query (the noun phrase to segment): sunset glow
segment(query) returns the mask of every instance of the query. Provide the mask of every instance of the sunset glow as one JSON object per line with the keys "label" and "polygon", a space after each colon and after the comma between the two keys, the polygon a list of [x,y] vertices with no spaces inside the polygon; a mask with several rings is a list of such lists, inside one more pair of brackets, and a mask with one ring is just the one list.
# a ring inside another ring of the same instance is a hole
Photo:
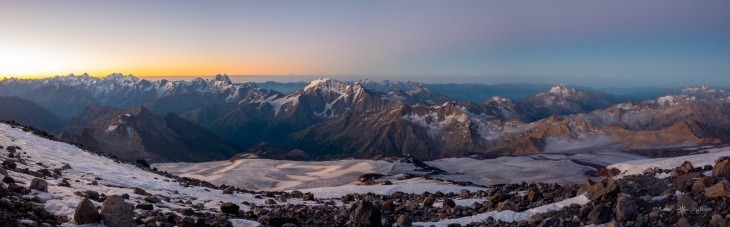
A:
{"label": "sunset glow", "polygon": [[730,69],[730,4],[726,1],[709,1],[702,4],[685,1],[635,1],[567,2],[563,4],[539,1],[530,3],[502,2],[462,2],[424,1],[416,5],[405,2],[328,2],[323,5],[305,3],[224,1],[212,3],[197,1],[127,1],[123,2],[85,1],[1,1],[0,14],[0,77],[38,77],[85,73],[100,77],[115,72],[140,76],[184,76],[224,74],[235,75],[350,75],[387,79],[402,75],[527,76],[546,82],[560,82],[563,77],[587,84],[593,81],[624,79],[647,85],[657,80],[669,85],[697,82],[730,85],[727,73]]}

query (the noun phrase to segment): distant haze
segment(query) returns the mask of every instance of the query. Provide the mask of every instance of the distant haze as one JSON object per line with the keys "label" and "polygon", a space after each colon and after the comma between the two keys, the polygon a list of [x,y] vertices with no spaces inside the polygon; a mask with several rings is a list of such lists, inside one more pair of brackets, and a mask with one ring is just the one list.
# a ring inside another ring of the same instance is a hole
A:
{"label": "distant haze", "polygon": [[[257,81],[303,81],[326,76],[345,80],[370,79],[411,80],[430,83],[491,83],[512,82],[563,83],[591,86],[682,86],[698,84],[730,87],[730,1],[703,0],[591,1],[306,1],[134,1],[71,1],[0,1],[0,77],[38,77],[88,72],[96,77],[118,72],[140,76],[209,75],[271,75],[245,77]],[[277,76],[273,75],[316,75],[312,76]]]}

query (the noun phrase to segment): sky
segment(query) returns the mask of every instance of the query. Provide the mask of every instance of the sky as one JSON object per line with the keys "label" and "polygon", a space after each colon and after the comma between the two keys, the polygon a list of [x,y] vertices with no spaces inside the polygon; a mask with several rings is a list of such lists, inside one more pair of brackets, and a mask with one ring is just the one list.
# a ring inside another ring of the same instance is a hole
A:
{"label": "sky", "polygon": [[117,72],[145,77],[200,76],[219,74],[248,75],[251,80],[296,81],[319,77],[351,79],[406,79],[424,82],[472,82],[481,83],[514,82],[567,83],[592,86],[679,86],[701,84],[730,86],[730,1],[720,0],[679,1],[675,0],[550,1],[207,1],[14,1],[0,0],[0,77],[42,77],[87,72],[95,77]]}

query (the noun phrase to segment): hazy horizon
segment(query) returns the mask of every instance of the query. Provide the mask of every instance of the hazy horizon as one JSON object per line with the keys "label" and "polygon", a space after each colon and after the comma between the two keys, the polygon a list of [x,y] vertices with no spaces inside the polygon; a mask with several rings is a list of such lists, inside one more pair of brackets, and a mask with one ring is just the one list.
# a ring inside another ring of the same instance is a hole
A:
{"label": "hazy horizon", "polygon": [[324,2],[152,1],[0,1],[0,77],[45,77],[83,72],[98,76],[119,72],[145,77],[177,75],[241,75],[258,80],[287,81],[305,81],[321,77],[354,80],[368,78],[375,80],[409,80],[427,83],[562,83],[596,87],[609,86],[628,87],[647,86],[674,87],[703,84],[730,87],[730,1],[528,1],[450,2],[437,1],[401,2],[379,1],[357,2]]}

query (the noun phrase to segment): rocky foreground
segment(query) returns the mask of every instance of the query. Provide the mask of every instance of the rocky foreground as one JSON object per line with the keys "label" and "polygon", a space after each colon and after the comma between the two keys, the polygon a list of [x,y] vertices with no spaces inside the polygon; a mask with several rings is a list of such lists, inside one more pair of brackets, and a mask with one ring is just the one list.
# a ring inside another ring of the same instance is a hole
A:
{"label": "rocky foreground", "polygon": [[[217,187],[207,182],[173,176],[150,167],[146,162],[126,163],[114,158],[92,153],[40,138],[44,134],[29,128],[3,125],[0,140],[4,146],[0,152],[2,183],[0,187],[0,222],[2,226],[48,226],[75,224],[103,224],[111,226],[240,226],[255,225],[288,226],[296,225],[307,226],[335,225],[340,226],[422,225],[427,226],[578,226],[607,223],[622,226],[727,226],[730,221],[730,157],[720,157],[713,165],[695,166],[688,161],[673,169],[650,168],[645,170],[643,174],[606,178],[597,182],[586,181],[582,184],[516,184],[496,185],[480,190],[462,190],[457,193],[428,192],[420,194],[394,193],[386,195],[368,194],[348,194],[339,198],[316,198],[313,194],[296,191],[278,192],[258,192],[226,186]],[[379,180],[377,174],[370,174],[359,179],[364,184],[389,184]]]}

